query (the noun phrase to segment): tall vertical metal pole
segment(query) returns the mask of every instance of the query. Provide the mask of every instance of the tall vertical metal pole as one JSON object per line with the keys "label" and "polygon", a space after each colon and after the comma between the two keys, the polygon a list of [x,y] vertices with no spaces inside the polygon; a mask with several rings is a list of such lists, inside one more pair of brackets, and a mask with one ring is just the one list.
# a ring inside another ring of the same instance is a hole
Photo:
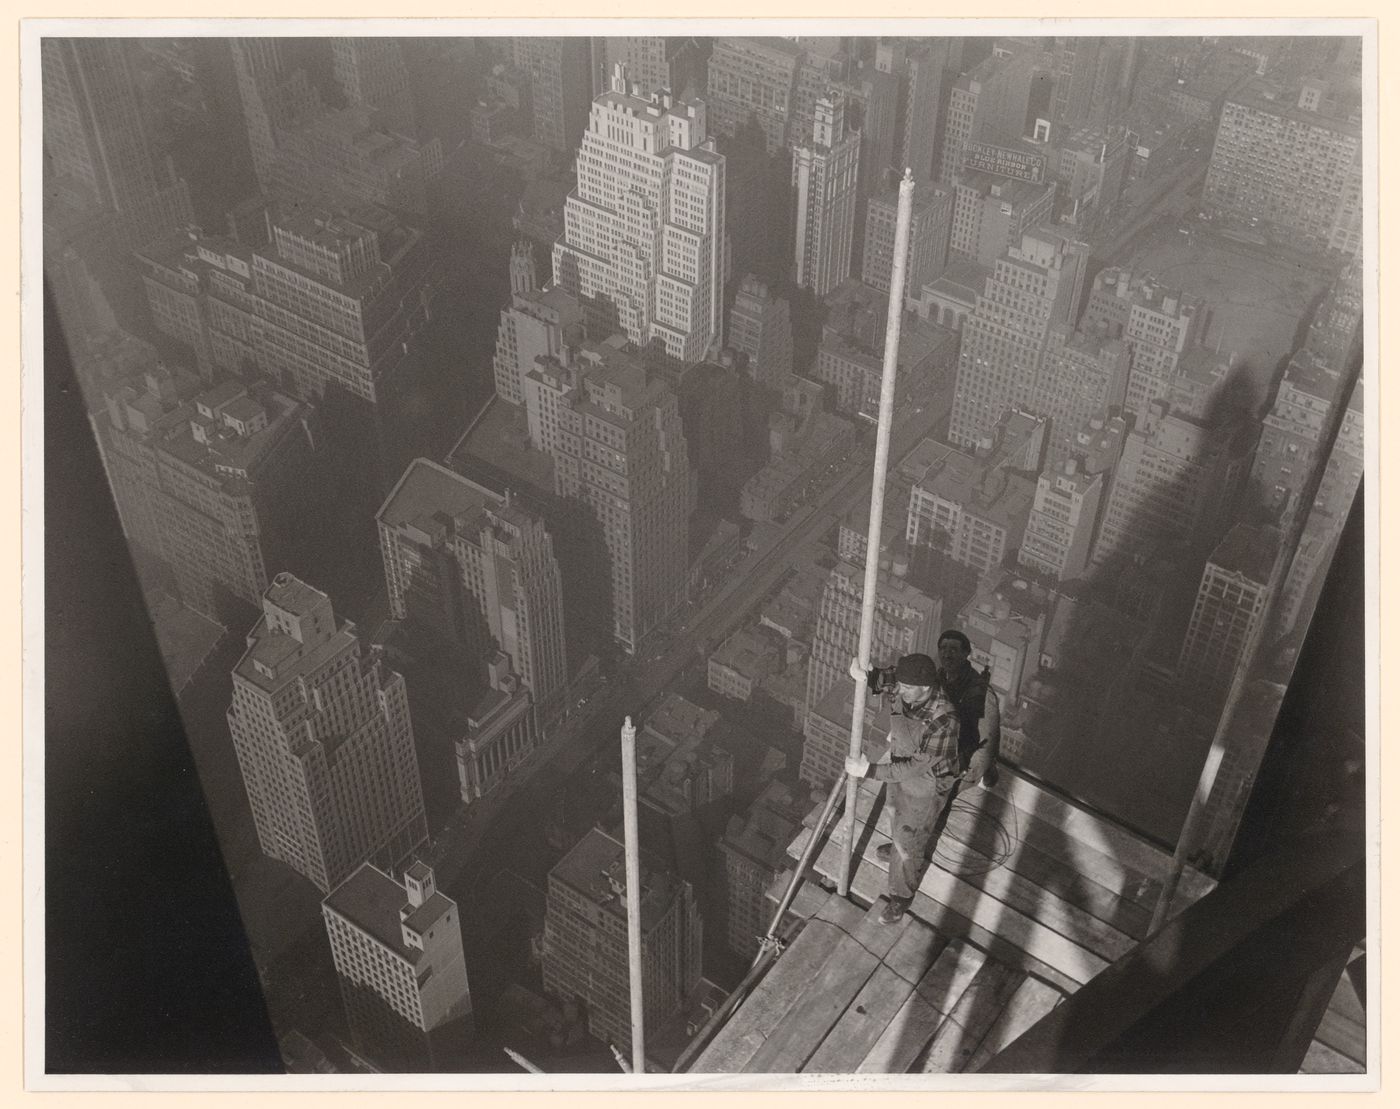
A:
{"label": "tall vertical metal pole", "polygon": [[[884,499],[893,416],[895,384],[904,301],[914,184],[911,170],[907,168],[899,188],[895,238],[889,296],[869,519],[858,654],[861,670],[869,670],[877,589]],[[842,864],[839,872],[838,891],[843,897],[848,893],[854,837],[858,782],[853,776],[847,779]],[[850,733],[849,754],[855,756],[861,753],[864,714],[867,694],[863,679],[855,684]]]}
{"label": "tall vertical metal pole", "polygon": [[637,808],[636,749],[636,729],[629,715],[621,728],[625,868],[627,893],[627,917],[633,1074],[645,1074],[644,1037],[644,1005],[641,930],[641,894]]}

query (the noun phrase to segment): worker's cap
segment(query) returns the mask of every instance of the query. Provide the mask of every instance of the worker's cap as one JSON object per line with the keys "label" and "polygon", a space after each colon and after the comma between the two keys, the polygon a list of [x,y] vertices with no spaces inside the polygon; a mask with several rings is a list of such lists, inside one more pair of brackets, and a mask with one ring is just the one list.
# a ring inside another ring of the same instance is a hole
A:
{"label": "worker's cap", "polygon": [[932,686],[936,684],[938,672],[936,662],[926,654],[916,653],[902,656],[897,663],[895,676],[897,682],[915,686]]}

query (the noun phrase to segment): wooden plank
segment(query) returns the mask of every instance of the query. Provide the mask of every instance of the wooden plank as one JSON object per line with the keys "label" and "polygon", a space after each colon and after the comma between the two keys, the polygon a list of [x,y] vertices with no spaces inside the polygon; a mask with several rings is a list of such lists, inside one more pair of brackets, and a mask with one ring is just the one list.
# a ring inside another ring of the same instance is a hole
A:
{"label": "wooden plank", "polygon": [[1330,1009],[1324,1013],[1315,1035],[1315,1039],[1364,1066],[1367,1052],[1366,1033],[1365,1026],[1344,1016],[1334,1010]]}
{"label": "wooden plank", "polygon": [[[995,793],[976,787],[959,791],[934,851],[934,861],[943,861],[950,872],[962,869],[969,850],[981,860],[1002,859],[1013,872],[1034,870],[1033,881],[1124,933],[1140,939],[1145,933],[1162,884],[1013,805]],[[871,813],[875,812],[874,831],[889,835],[889,812],[877,783],[863,782],[857,796],[857,819],[863,824],[871,823]],[[805,835],[790,848],[795,855],[806,845]],[[819,811],[815,810],[809,815],[813,824]],[[839,839],[841,826],[834,830]]]}
{"label": "wooden plank", "polygon": [[1360,1000],[1349,974],[1345,970],[1341,974],[1336,988],[1329,1003],[1329,1009],[1362,1025],[1366,1023],[1366,1011]]}
{"label": "wooden plank", "polygon": [[[1138,940],[1145,935],[1161,885],[1012,806],[1009,802],[982,788],[959,792],[933,854],[946,871],[958,874],[987,870],[993,860],[1110,927],[1118,933]],[[872,810],[877,812],[874,831],[889,834],[889,815],[876,783],[865,782],[858,793],[857,816],[862,824],[869,823]],[[808,838],[802,835],[792,849],[798,854]],[[842,829],[837,827],[835,838],[841,839]]]}
{"label": "wooden plank", "polygon": [[964,1068],[1002,1012],[1008,1000],[1026,978],[1022,972],[996,962],[987,962],[979,971],[962,995],[953,1011],[938,1029],[928,1047],[919,1059],[916,1069],[924,1073],[956,1073]]}
{"label": "wooden plank", "polygon": [[[1103,854],[1122,861],[1126,865],[1148,877],[1160,881],[1166,876],[1172,862],[1170,853],[1121,827],[1059,798],[1012,771],[1003,772],[992,791],[1025,812],[1057,827]],[[1183,872],[1180,882],[1180,895],[1188,905],[1215,888],[1215,882],[1208,875],[1188,865]]]}
{"label": "wooden plank", "polygon": [[948,937],[928,925],[911,913],[912,920],[899,940],[884,958],[885,965],[912,985],[918,983],[949,942]]}
{"label": "wooden plank", "polygon": [[[805,880],[800,883],[788,910],[790,915],[806,920],[814,916],[830,894],[814,883]],[[792,876],[792,870],[787,870],[777,877],[764,893],[768,906],[765,912],[769,919],[784,895]]]}
{"label": "wooden plank", "polygon": [[[754,1073],[793,1073],[801,1070],[827,1037],[880,964],[880,956],[868,950],[857,933],[860,926],[858,916],[820,968],[808,981],[785,1016],[772,1030],[742,1069]],[[821,911],[849,919],[854,906],[840,898],[831,898]],[[908,926],[905,920],[894,926],[873,925],[889,934]],[[885,950],[895,942],[892,935],[886,942]],[[879,915],[873,909],[864,916]]]}
{"label": "wooden plank", "polygon": [[963,1069],[967,1072],[977,1072],[991,1058],[1029,1029],[1063,1000],[1064,995],[1043,982],[1033,977],[1027,977],[1012,996],[1000,1015]]}
{"label": "wooden plank", "polygon": [[692,1069],[698,1072],[740,1072],[786,1013],[844,936],[842,930],[827,922],[814,920],[809,922],[789,948],[783,952],[753,990],[701,1054]]}
{"label": "wooden plank", "polygon": [[956,838],[965,823],[994,821],[996,827],[1004,828],[1017,845],[1028,846],[1146,911],[1149,915],[1161,889],[1161,881],[1117,856],[1108,853],[1039,815],[1022,809],[997,793],[980,787],[960,791],[949,819],[950,830]]}
{"label": "wooden plank", "polygon": [[[987,877],[991,888],[987,893],[956,876],[931,865],[921,880],[919,893],[949,908],[989,932],[1001,937],[1041,962],[1056,968],[1079,985],[1101,972],[1117,955],[1106,957],[1085,946],[1092,934],[1068,936],[1040,922],[1035,915],[1000,900],[998,890],[1008,894],[1015,885],[1014,876]],[[833,869],[839,865],[839,833],[830,839],[819,857],[823,862],[831,852]],[[883,837],[873,836],[863,865],[885,870],[885,866],[874,856],[874,847]],[[1132,941],[1120,935],[1120,943],[1132,947]],[[1064,916],[1069,907],[1060,903]],[[1104,927],[1101,922],[1093,921],[1094,926]],[[1081,914],[1083,921],[1094,920]]]}
{"label": "wooden plank", "polygon": [[848,899],[832,893],[818,913],[818,917],[843,929],[862,947],[882,961],[911,925],[911,918],[907,915],[894,926],[882,924],[878,918],[884,906],[874,906],[869,909],[860,907]]}
{"label": "wooden plank", "polygon": [[1335,1074],[1366,1073],[1365,1065],[1349,1058],[1322,1043],[1318,1040],[1314,1040],[1308,1049],[1299,1072],[1303,1074]]}
{"label": "wooden plank", "polygon": [[865,1057],[855,1068],[857,1073],[905,1073],[935,1034],[986,960],[986,954],[960,940],[953,940],[943,950],[918,985],[906,999]]}
{"label": "wooden plank", "polygon": [[[1047,981],[1066,994],[1074,993],[1083,983],[1035,957],[1007,940],[970,920],[965,916],[919,892],[911,908],[911,914],[949,937],[965,937],[999,961],[1018,967]],[[863,900],[877,902],[884,894],[886,882],[885,872],[873,858],[860,860],[852,870],[850,890]],[[814,863],[818,872],[835,880],[836,871],[840,864],[840,845],[827,843]]]}
{"label": "wooden plank", "polygon": [[882,964],[876,968],[860,991],[815,1052],[800,1069],[809,1073],[850,1073],[856,1070],[870,1053],[876,1043],[914,991],[914,984],[895,972],[890,966]]}

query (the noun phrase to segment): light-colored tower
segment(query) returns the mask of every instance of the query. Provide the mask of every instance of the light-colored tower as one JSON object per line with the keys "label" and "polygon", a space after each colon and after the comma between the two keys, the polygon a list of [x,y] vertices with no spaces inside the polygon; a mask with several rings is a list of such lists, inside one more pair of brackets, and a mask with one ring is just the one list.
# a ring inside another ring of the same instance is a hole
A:
{"label": "light-colored tower", "polygon": [[1083,576],[1087,565],[1103,491],[1104,475],[1083,472],[1079,459],[1070,457],[1053,469],[1042,473],[1038,479],[1034,502],[1019,549],[1018,560],[1021,565],[1063,582]]}
{"label": "light-colored tower", "polygon": [[541,519],[508,497],[501,496],[425,458],[411,463],[376,515],[392,615],[399,620],[421,620],[484,661],[500,650],[508,657],[513,672],[531,693],[542,722],[550,722],[560,712],[567,681],[561,578],[551,538]]}
{"label": "light-colored tower", "polygon": [[837,93],[817,100],[811,139],[793,149],[792,177],[796,220],[794,278],[799,286],[811,288],[818,297],[824,296],[849,276],[854,232],[860,133],[846,130],[844,97]]}
{"label": "light-colored tower", "polygon": [[456,903],[438,891],[433,870],[417,860],[405,870],[402,884],[372,864],[362,865],[322,901],[322,913],[355,1048],[384,1069],[394,1071],[447,1070],[460,1068],[473,1031],[473,1010],[465,962],[460,917]]}
{"label": "light-colored tower", "polygon": [[555,284],[582,298],[603,298],[616,313],[616,326],[639,346],[660,339],[669,355],[687,362],[698,362],[721,335],[725,269],[725,163],[708,134],[704,101],[676,99],[666,92],[643,96],[631,92],[621,67],[613,71],[611,89],[596,98],[576,163],[577,185],[565,203],[565,232],[552,253]]}
{"label": "light-colored tower", "polygon": [[512,301],[501,313],[493,365],[496,393],[502,399],[518,405],[524,405],[524,378],[535,366],[536,359],[541,357],[564,358],[566,346],[581,342],[583,335],[583,311],[576,298],[557,285],[540,291],[531,245],[523,241],[514,245],[510,262]]}
{"label": "light-colored tower", "polygon": [[384,665],[375,652],[364,656],[353,623],[337,620],[329,597],[290,574],[278,574],[263,596],[263,614],[247,636],[248,648],[233,670],[233,695],[227,718],[262,852],[291,866],[327,894],[366,860],[393,869],[426,841],[427,827],[404,679]]}

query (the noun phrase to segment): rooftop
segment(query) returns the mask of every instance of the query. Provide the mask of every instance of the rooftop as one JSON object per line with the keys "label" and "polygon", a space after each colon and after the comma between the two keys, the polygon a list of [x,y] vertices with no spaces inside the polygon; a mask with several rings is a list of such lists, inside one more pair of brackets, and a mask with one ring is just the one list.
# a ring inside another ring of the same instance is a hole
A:
{"label": "rooftop", "polygon": [[[550,880],[561,882],[597,904],[600,908],[625,921],[627,913],[624,843],[595,826],[550,871]],[[670,872],[661,869],[644,849],[640,858],[642,931],[644,935],[658,924],[668,908],[678,881]]]}
{"label": "rooftop", "polygon": [[404,943],[401,924],[407,923],[412,930],[424,934],[443,916],[454,907],[454,902],[437,891],[401,921],[400,910],[408,906],[409,900],[405,887],[371,864],[364,863],[324,899],[323,905],[363,930],[384,947],[414,965],[423,957],[423,952]]}
{"label": "rooftop", "polygon": [[1209,561],[1222,570],[1239,573],[1253,582],[1263,584],[1269,580],[1279,542],[1279,531],[1274,527],[1236,524],[1216,547]]}

